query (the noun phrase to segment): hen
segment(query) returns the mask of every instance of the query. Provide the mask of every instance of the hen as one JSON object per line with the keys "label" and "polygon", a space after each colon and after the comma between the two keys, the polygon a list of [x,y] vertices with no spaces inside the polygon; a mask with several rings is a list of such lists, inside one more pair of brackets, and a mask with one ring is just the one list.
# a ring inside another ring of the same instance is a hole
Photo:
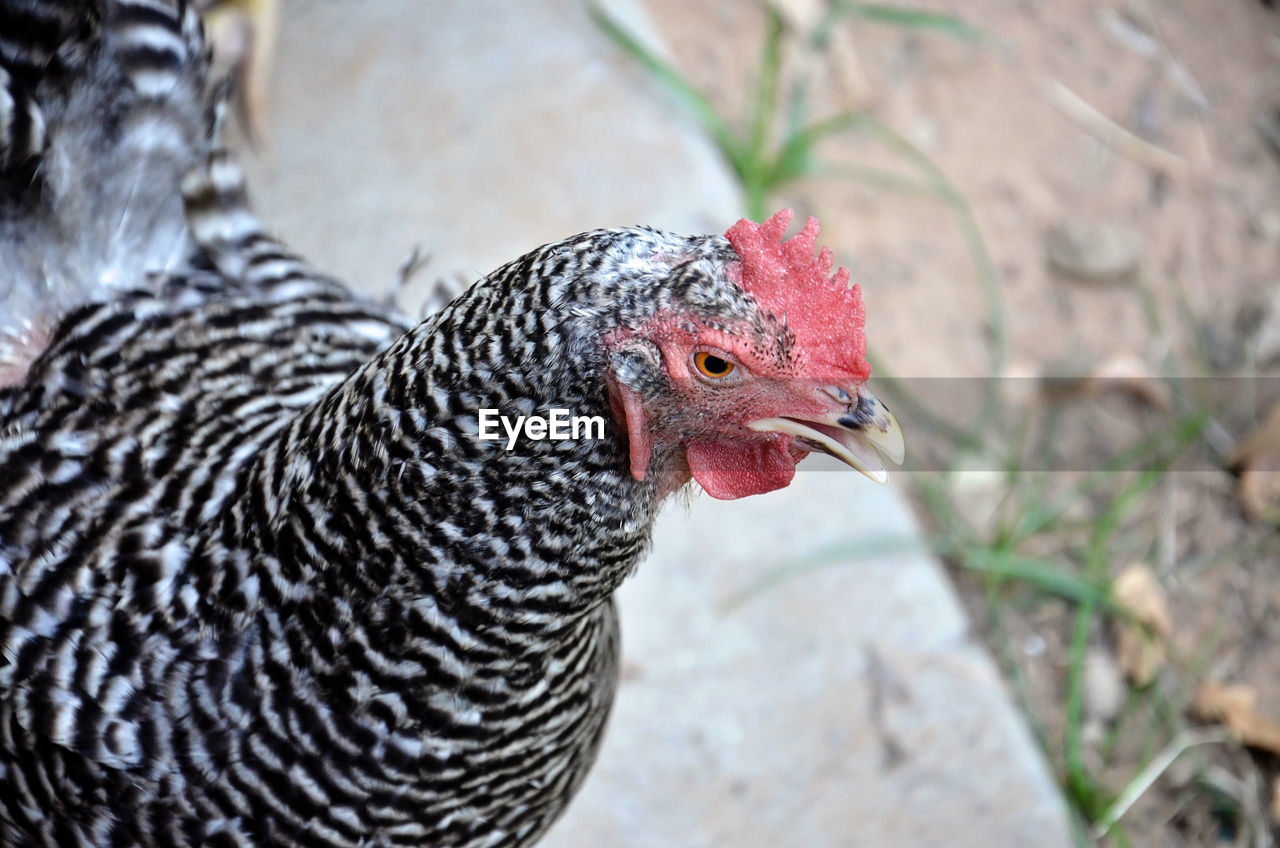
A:
{"label": "hen", "polygon": [[[103,0],[87,4],[4,0],[0,11],[0,441],[0,841],[7,845],[529,845],[549,826],[581,782],[596,752],[614,691],[619,647],[611,595],[644,553],[660,502],[693,479],[715,498],[733,498],[786,487],[804,454],[823,450],[876,477],[884,474],[876,449],[900,459],[902,441],[892,417],[867,389],[861,297],[825,249],[815,258],[816,220],[784,243],[789,212],[715,236],[685,237],[644,228],[593,231],[542,247],[496,270],[413,329],[310,269],[263,233],[247,209],[238,170],[214,144],[218,105],[196,12],[154,0]],[[482,409],[513,419],[561,409],[606,422],[598,437],[489,439],[479,426]]]}

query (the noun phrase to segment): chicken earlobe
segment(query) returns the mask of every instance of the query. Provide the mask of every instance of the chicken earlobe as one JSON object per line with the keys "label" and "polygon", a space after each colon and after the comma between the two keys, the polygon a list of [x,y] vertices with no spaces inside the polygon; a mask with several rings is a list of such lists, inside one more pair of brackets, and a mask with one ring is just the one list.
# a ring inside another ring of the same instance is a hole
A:
{"label": "chicken earlobe", "polygon": [[615,408],[615,416],[619,413],[626,430],[628,443],[630,473],[635,480],[641,482],[646,479],[652,455],[652,440],[646,427],[647,419],[642,400],[639,394],[629,387],[615,380],[610,380],[610,392],[612,404]]}

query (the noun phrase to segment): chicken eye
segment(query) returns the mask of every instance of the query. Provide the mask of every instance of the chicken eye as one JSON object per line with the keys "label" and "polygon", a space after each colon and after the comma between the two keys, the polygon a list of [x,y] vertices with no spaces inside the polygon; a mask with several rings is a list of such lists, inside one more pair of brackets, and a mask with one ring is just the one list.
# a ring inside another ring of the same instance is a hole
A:
{"label": "chicken eye", "polygon": [[734,363],[708,352],[702,351],[694,354],[693,361],[698,372],[705,377],[712,379],[719,379],[727,376],[733,372],[735,368]]}

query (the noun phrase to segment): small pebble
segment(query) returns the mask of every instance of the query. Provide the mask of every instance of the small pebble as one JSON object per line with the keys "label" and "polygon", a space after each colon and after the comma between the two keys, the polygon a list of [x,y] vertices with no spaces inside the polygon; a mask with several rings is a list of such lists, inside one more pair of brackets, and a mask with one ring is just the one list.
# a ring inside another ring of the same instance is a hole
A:
{"label": "small pebble", "polygon": [[1083,669],[1083,708],[1086,716],[1100,723],[1109,724],[1117,717],[1124,706],[1127,690],[1122,673],[1110,652],[1093,648],[1086,653]]}
{"label": "small pebble", "polygon": [[1235,324],[1236,328],[1244,337],[1244,348],[1255,366],[1265,368],[1280,361],[1280,290],[1274,290],[1263,297],[1246,303],[1237,314]]}
{"label": "small pebble", "polygon": [[1064,222],[1051,228],[1045,235],[1044,248],[1049,268],[1065,276],[1080,281],[1100,284],[1122,282],[1132,277],[1137,271],[1140,257],[1140,243],[1135,231],[1121,225],[1088,221],[1077,219]]}
{"label": "small pebble", "polygon": [[1251,233],[1262,240],[1273,243],[1280,243],[1280,210],[1272,209],[1264,209],[1256,212],[1250,217],[1249,224]]}

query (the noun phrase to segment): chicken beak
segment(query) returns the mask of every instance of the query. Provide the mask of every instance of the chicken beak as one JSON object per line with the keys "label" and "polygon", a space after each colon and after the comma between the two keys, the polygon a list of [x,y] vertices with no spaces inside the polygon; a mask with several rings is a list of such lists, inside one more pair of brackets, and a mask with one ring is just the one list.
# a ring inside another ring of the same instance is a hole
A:
{"label": "chicken beak", "polygon": [[903,435],[893,415],[875,395],[861,387],[853,395],[837,387],[827,387],[821,390],[847,406],[827,417],[816,419],[783,417],[763,419],[751,422],[746,426],[760,432],[775,432],[793,436],[810,448],[822,451],[838,459],[879,483],[886,483],[889,478],[882,459],[887,458],[895,464],[901,464],[905,456],[905,445]]}

